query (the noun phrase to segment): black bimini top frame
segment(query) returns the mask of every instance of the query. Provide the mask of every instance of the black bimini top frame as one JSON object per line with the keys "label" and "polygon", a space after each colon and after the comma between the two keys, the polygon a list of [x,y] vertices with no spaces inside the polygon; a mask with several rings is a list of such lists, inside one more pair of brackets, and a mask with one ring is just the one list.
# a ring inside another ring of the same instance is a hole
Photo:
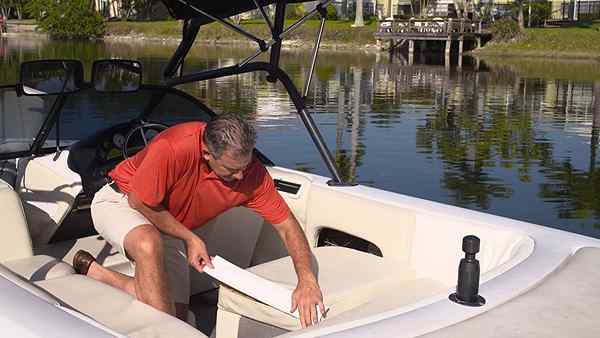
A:
{"label": "black bimini top frame", "polygon": [[[311,83],[323,33],[326,15],[326,6],[333,0],[322,0],[315,8],[291,25],[284,28],[285,10],[287,4],[304,1],[258,0],[241,0],[216,2],[203,0],[163,0],[175,18],[184,19],[184,23],[181,41],[163,73],[164,78],[167,86],[171,86],[251,72],[262,71],[268,73],[267,80],[273,82],[280,81],[286,89],[300,117],[332,175],[332,179],[327,184],[340,186],[349,185],[342,181],[329,150],[311,115],[306,108],[305,100]],[[200,27],[214,21],[219,22],[229,29],[236,32],[257,43],[257,51],[247,57],[236,65],[188,74],[183,74],[184,60],[196,38]],[[307,81],[302,95],[286,73],[279,66],[281,48],[283,39],[307,20],[316,15],[320,15],[320,26],[316,39]],[[230,16],[239,14],[257,8],[270,29],[271,37],[267,40],[262,39],[250,33],[227,19]],[[275,4],[275,15],[273,21],[267,14],[263,6]],[[261,54],[269,52],[269,62],[257,62],[253,60]]]}

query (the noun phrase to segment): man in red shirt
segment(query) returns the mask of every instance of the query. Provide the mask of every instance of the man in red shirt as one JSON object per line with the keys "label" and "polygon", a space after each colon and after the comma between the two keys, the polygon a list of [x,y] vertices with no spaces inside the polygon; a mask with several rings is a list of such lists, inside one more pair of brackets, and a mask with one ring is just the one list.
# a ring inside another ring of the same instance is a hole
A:
{"label": "man in red shirt", "polygon": [[298,308],[303,328],[317,321],[316,305],[324,313],[321,290],[312,271],[309,245],[297,221],[282,198],[275,189],[273,181],[265,168],[252,153],[256,137],[253,128],[244,120],[234,114],[225,114],[217,117],[207,124],[200,122],[183,123],[170,128],[156,136],[149,145],[133,157],[122,162],[108,174],[114,181],[102,188],[94,197],[91,208],[95,228],[105,239],[135,263],[135,274],[133,278],[108,269],[97,263],[89,253],[80,250],[74,257],[74,268],[79,272],[123,290],[145,303],[184,320],[187,316],[190,288],[189,265],[201,272],[207,267],[213,268],[204,241],[191,231],[233,206],[243,206],[253,209],[275,227],[287,248],[298,276],[298,283],[292,298],[292,312]]}

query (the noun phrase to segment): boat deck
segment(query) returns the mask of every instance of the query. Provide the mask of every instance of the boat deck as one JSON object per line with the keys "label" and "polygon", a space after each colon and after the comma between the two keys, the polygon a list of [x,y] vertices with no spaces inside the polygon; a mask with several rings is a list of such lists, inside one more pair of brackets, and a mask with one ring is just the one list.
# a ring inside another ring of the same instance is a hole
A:
{"label": "boat deck", "polygon": [[598,312],[600,308],[600,248],[585,248],[580,250],[575,254],[560,268],[539,285],[517,298],[480,315],[460,323],[423,336],[429,338],[454,337],[472,338],[497,337],[542,337],[546,338],[557,337],[595,337],[600,337],[600,325],[598,325]]}

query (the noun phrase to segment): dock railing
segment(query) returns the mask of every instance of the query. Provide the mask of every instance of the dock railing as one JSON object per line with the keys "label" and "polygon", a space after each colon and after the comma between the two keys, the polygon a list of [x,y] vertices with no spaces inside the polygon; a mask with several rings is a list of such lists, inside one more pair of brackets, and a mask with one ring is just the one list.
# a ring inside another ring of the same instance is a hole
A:
{"label": "dock railing", "polygon": [[464,19],[452,19],[410,18],[412,19],[382,20],[377,22],[376,37],[381,38],[388,36],[390,37],[398,37],[402,38],[402,35],[419,36],[424,36],[461,35],[480,34],[482,25],[480,21]]}

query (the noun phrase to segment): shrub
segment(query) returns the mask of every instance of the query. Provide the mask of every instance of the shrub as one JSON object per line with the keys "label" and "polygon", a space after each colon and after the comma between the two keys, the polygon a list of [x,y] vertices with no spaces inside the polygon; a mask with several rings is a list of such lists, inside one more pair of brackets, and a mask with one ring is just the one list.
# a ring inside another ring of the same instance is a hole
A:
{"label": "shrub", "polygon": [[288,4],[286,7],[285,18],[288,19],[297,19],[301,17],[305,14],[304,8],[302,4]]}
{"label": "shrub", "polygon": [[327,17],[325,17],[329,20],[337,20],[338,18],[337,11],[334,5],[330,4],[326,7],[327,13]]}
{"label": "shrub", "polygon": [[518,24],[515,20],[508,18],[504,19],[498,20],[490,27],[490,31],[492,34],[492,39],[495,41],[507,41],[515,39],[520,37],[521,32]]}
{"label": "shrub", "polygon": [[89,0],[64,0],[60,1],[54,0],[32,0],[27,4],[26,9],[30,15],[36,19],[40,28],[48,33],[53,37],[60,38],[84,38],[101,37],[104,33],[104,22],[102,16],[91,7]]}

